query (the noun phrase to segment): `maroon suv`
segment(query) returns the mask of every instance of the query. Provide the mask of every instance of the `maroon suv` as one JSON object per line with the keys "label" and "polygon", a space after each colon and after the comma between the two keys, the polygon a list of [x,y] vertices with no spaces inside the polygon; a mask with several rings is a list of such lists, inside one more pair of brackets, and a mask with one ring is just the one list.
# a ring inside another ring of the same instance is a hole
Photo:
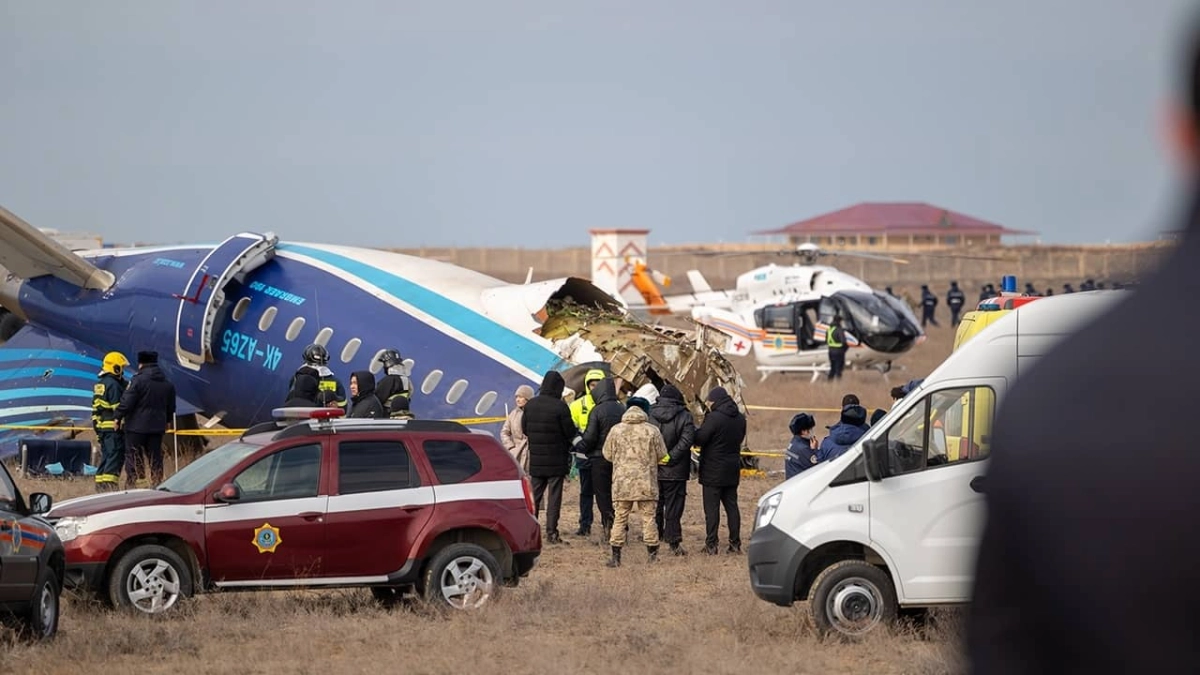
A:
{"label": "maroon suv", "polygon": [[241,438],[202,456],[153,490],[136,490],[76,498],[56,505],[48,516],[65,545],[67,586],[91,589],[116,605],[154,614],[169,611],[180,599],[205,590],[369,586],[378,600],[391,603],[411,588],[432,601],[463,609],[481,607],[504,585],[513,586],[533,568],[542,546],[528,479],[494,437],[453,422],[350,419],[330,419],[328,410],[287,427],[269,423],[249,429]]}

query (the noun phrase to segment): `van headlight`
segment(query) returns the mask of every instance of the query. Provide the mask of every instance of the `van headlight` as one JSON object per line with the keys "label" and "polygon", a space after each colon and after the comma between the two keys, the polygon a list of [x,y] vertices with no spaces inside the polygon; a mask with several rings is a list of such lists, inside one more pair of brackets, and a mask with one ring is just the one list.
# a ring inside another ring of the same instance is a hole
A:
{"label": "van headlight", "polygon": [[782,493],[775,493],[766,498],[758,510],[756,518],[756,529],[764,527],[768,525],[777,511],[782,499]]}
{"label": "van headlight", "polygon": [[65,543],[78,537],[82,528],[86,521],[86,517],[68,517],[59,518],[54,524],[55,530],[60,540]]}

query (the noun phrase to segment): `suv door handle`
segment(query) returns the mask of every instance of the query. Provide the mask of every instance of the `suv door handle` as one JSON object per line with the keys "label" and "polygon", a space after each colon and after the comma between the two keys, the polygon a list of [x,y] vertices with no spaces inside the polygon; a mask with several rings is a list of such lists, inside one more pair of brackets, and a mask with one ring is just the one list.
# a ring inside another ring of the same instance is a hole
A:
{"label": "suv door handle", "polygon": [[970,481],[969,485],[972,490],[981,493],[985,493],[985,480],[986,476],[976,476]]}
{"label": "suv door handle", "polygon": [[311,511],[307,512],[303,512],[298,514],[298,516],[304,519],[309,521],[316,520],[322,517],[324,514],[320,512]]}

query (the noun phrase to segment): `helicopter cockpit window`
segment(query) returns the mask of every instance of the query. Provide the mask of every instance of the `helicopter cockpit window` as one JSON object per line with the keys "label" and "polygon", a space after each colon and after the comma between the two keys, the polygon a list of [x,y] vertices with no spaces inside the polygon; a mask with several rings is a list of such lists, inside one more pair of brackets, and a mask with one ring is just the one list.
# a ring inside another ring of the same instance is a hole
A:
{"label": "helicopter cockpit window", "polygon": [[875,296],[881,300],[901,316],[911,322],[913,326],[917,325],[917,318],[909,305],[903,300],[885,293],[876,291]]}
{"label": "helicopter cockpit window", "polygon": [[891,305],[878,295],[857,291],[843,291],[835,294],[841,301],[843,316],[851,321],[851,330],[856,329],[870,333],[890,333],[898,331],[903,327],[901,317]]}
{"label": "helicopter cockpit window", "polygon": [[794,330],[794,308],[792,304],[787,305],[769,306],[762,309],[763,313],[762,326],[765,330],[772,332],[792,333]]}

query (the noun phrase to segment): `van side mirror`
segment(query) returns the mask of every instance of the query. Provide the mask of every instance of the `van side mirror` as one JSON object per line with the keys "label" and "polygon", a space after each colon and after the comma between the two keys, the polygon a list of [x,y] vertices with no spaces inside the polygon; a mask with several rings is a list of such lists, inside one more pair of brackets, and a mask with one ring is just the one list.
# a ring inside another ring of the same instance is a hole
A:
{"label": "van side mirror", "polygon": [[213,499],[218,502],[231,503],[239,501],[241,498],[240,488],[234,483],[226,483],[218,490],[213,495]]}
{"label": "van side mirror", "polygon": [[52,496],[46,493],[38,492],[30,494],[30,510],[32,514],[37,515],[46,514],[51,510],[53,503]]}
{"label": "van side mirror", "polygon": [[864,442],[863,451],[866,473],[869,480],[874,481],[879,481],[891,475],[888,459],[888,444],[886,435]]}

